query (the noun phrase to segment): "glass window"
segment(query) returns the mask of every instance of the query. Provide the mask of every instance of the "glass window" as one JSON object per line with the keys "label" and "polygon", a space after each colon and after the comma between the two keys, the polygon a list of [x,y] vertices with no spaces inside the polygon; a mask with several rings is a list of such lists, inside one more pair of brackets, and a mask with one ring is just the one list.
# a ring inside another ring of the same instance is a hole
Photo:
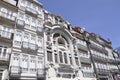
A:
{"label": "glass window", "polygon": [[30,24],[30,16],[28,15],[26,15],[26,23],[29,24]]}
{"label": "glass window", "polygon": [[33,3],[32,8],[35,10],[37,10],[37,6],[34,4]]}
{"label": "glass window", "polygon": [[78,57],[75,57],[76,66],[77,65],[79,65]]}
{"label": "glass window", "polygon": [[25,0],[21,0],[21,4],[24,5],[25,5]]}
{"label": "glass window", "polygon": [[0,47],[0,57],[2,52],[2,47]]}
{"label": "glass window", "polygon": [[62,53],[63,52],[59,51],[60,63],[63,63],[63,58]]}
{"label": "glass window", "polygon": [[67,59],[67,55],[68,54],[64,53],[64,59],[65,63],[68,63]]}
{"label": "glass window", "polygon": [[53,61],[52,57],[52,53],[53,52],[47,51],[47,57],[48,61]]}
{"label": "glass window", "polygon": [[55,56],[55,62],[58,63],[58,55],[57,54],[53,55]]}
{"label": "glass window", "polygon": [[2,80],[2,72],[0,72],[0,80]]}
{"label": "glass window", "polygon": [[20,11],[18,16],[20,20],[23,20],[24,18],[24,13],[21,12]]}
{"label": "glass window", "polygon": [[28,33],[24,33],[24,39],[28,40],[29,38],[29,34]]}
{"label": "glass window", "polygon": [[32,24],[34,27],[36,23],[36,19],[32,17]]}
{"label": "glass window", "polygon": [[70,64],[72,65],[73,64],[72,61],[72,57],[68,57],[70,58]]}
{"label": "glass window", "polygon": [[32,41],[36,41],[36,36],[35,35],[31,35],[31,39]]}
{"label": "glass window", "polygon": [[2,29],[1,36],[6,38],[10,38],[11,36],[11,28],[6,26],[3,26]]}
{"label": "glass window", "polygon": [[3,56],[6,56],[7,49],[5,48],[4,47]]}

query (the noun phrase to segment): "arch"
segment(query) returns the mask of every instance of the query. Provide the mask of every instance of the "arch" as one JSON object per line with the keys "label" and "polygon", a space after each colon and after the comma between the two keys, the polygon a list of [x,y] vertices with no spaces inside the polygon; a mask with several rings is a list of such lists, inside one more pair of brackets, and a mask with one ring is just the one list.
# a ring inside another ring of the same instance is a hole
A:
{"label": "arch", "polygon": [[[61,36],[69,43],[67,44],[70,44],[72,39],[74,38],[70,32],[66,29],[61,28],[61,26],[54,26],[53,29],[54,27],[53,31],[54,35],[53,34],[53,38],[56,36],[62,35]],[[58,35],[58,34],[59,34],[59,35]]]}
{"label": "arch", "polygon": [[48,21],[45,21],[43,25],[46,26],[46,25],[52,27],[53,26],[52,22]]}
{"label": "arch", "polygon": [[53,26],[52,24],[52,29],[58,29],[56,28],[62,29],[62,30],[67,32],[69,36],[70,35],[72,38],[72,34],[69,32],[68,28],[67,28],[62,24],[54,24]]}

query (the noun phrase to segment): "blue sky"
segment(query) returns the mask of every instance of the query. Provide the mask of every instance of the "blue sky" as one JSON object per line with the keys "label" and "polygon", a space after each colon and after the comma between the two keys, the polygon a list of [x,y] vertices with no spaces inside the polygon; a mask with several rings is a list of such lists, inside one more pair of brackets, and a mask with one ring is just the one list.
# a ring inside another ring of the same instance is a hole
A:
{"label": "blue sky", "polygon": [[63,18],[71,23],[73,27],[76,26],[84,27],[87,31],[96,33],[97,34],[98,34],[104,38],[107,39],[109,38],[112,42],[114,48],[120,46],[120,15],[120,0],[39,0],[43,5],[43,7],[52,13],[56,14],[60,14]]}

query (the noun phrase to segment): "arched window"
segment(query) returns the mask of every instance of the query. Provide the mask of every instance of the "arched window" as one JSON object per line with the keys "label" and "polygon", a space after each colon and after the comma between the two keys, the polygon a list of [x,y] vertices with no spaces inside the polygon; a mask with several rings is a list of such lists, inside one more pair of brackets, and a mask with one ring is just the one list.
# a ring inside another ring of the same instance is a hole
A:
{"label": "arched window", "polygon": [[65,47],[65,40],[62,38],[58,38],[58,44],[60,45],[64,45]]}
{"label": "arched window", "polygon": [[67,55],[68,54],[64,53],[64,59],[65,63],[68,63],[67,59]]}

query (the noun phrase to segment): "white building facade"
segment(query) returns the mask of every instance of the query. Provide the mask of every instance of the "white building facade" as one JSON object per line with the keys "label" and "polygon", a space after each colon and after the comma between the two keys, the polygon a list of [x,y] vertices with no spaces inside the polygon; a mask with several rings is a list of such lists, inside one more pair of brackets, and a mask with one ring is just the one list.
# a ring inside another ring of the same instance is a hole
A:
{"label": "white building facade", "polygon": [[[93,61],[91,61],[91,51],[93,54],[95,50],[97,50],[90,47],[89,49],[88,45],[84,39],[83,35],[72,28],[71,24],[67,21],[64,20],[61,16],[54,14],[51,13],[44,9],[41,3],[36,0],[0,0],[0,80],[97,80],[96,74]],[[115,63],[107,62],[103,62],[106,69],[110,70],[112,68],[118,69],[117,65]],[[116,59],[112,55],[113,49],[108,47],[105,47],[106,54],[110,54],[106,56],[112,56],[111,58],[114,60]],[[111,73],[111,79],[112,80],[114,80]],[[102,80],[110,80],[110,79],[103,79],[99,79]],[[117,63],[119,63],[119,61],[117,58]]]}

